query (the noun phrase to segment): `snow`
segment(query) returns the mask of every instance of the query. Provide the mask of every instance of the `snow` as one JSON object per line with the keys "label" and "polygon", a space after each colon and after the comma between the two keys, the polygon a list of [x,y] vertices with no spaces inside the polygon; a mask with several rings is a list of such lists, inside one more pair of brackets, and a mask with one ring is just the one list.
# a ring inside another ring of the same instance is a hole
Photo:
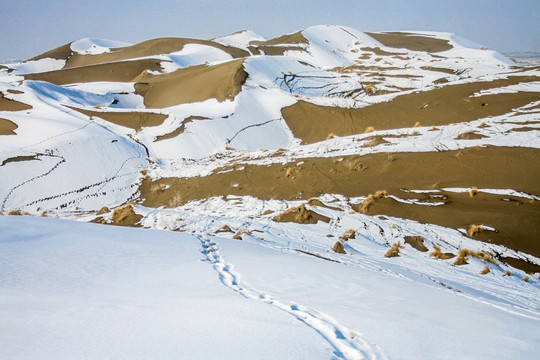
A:
{"label": "snow", "polygon": [[73,42],[70,44],[71,50],[81,55],[96,55],[108,52],[110,52],[111,48],[115,48],[126,47],[132,45],[131,43],[113,40],[90,38],[85,38]]}
{"label": "snow", "polygon": [[238,47],[243,49],[247,49],[251,41],[263,41],[267,40],[267,39],[255,32],[251,30],[245,30],[237,32],[232,34],[216,38],[212,40],[227,46],[231,46]]}
{"label": "snow", "polygon": [[[532,308],[527,316],[507,306],[494,307],[472,296],[465,296],[383,260],[361,258],[356,264],[327,261],[295,251],[263,246],[250,237],[243,241],[185,233],[130,229],[41,218],[0,216],[0,317],[0,345],[3,357],[20,359],[93,358],[137,359],[209,358],[268,359],[388,358],[413,359],[435,356],[441,359],[473,359],[487,357],[491,359],[532,358],[540,337],[540,313]],[[537,282],[519,287],[538,295]],[[509,290],[519,284],[514,278],[504,282]]]}

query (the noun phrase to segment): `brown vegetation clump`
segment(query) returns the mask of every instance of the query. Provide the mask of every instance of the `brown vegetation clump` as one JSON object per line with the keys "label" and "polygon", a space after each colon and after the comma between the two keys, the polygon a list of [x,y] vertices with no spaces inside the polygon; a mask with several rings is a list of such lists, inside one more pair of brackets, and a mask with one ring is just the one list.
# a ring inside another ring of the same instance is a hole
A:
{"label": "brown vegetation clump", "polygon": [[462,265],[467,264],[467,256],[471,256],[483,261],[490,262],[497,266],[499,265],[497,261],[493,259],[491,254],[484,251],[476,251],[464,248],[459,250],[457,259],[455,260],[454,265]]}
{"label": "brown vegetation clump", "polygon": [[329,223],[330,219],[315,212],[307,209],[303,203],[301,206],[297,207],[291,208],[278,215],[273,218],[274,221],[281,222],[294,222],[302,224],[314,224],[320,221]]}
{"label": "brown vegetation clump", "polygon": [[433,245],[433,251],[428,254],[431,257],[435,257],[436,259],[440,259],[444,260],[453,258],[455,255],[451,253],[443,253],[438,245]]}
{"label": "brown vegetation clump", "polygon": [[326,140],[329,140],[334,138],[335,137],[334,133],[329,133],[327,137],[326,136]]}
{"label": "brown vegetation clump", "polygon": [[468,236],[471,237],[477,236],[479,233],[485,230],[483,226],[481,225],[473,225],[475,224],[471,225],[467,233]]}
{"label": "brown vegetation clump", "polygon": [[506,269],[502,276],[511,276],[511,274],[510,270],[507,269],[507,271]]}
{"label": "brown vegetation clump", "polygon": [[368,126],[364,131],[364,133],[369,133],[375,131],[375,128],[372,126]]}
{"label": "brown vegetation clump", "polygon": [[111,210],[107,207],[105,206],[101,208],[97,213],[97,215],[101,215],[107,213],[111,212],[109,211]]}
{"label": "brown vegetation clump", "polygon": [[332,248],[333,251],[337,253],[346,254],[343,243],[339,241],[337,241]]}
{"label": "brown vegetation clump", "polygon": [[423,252],[427,252],[428,248],[425,246],[423,240],[425,239],[421,236],[405,236],[404,240],[405,242],[406,243],[410,245],[417,250]]}
{"label": "brown vegetation clump", "polygon": [[362,202],[359,207],[359,211],[364,214],[368,214],[369,208],[375,201],[376,200],[387,196],[388,194],[386,190],[381,190],[383,191],[377,191],[373,194],[369,194]]}
{"label": "brown vegetation clump", "polygon": [[490,271],[489,267],[486,264],[480,273],[481,275],[485,275],[489,273]]}
{"label": "brown vegetation clump", "polygon": [[356,234],[355,230],[351,229],[347,229],[340,237],[341,240],[346,241],[355,237],[356,235]]}
{"label": "brown vegetation clump", "polygon": [[142,219],[141,215],[135,213],[132,201],[122,206],[115,208],[112,213],[112,217],[113,224],[117,225],[128,226],[135,226]]}
{"label": "brown vegetation clump", "polygon": [[242,235],[250,235],[252,234],[251,231],[243,229],[239,229],[232,237],[233,239],[238,240],[243,240]]}
{"label": "brown vegetation clump", "polygon": [[13,210],[12,210],[7,213],[7,215],[10,215],[19,216],[23,215],[22,211],[17,209]]}
{"label": "brown vegetation clump", "polygon": [[523,281],[528,282],[529,282],[529,278],[530,279],[528,275],[526,275],[523,277]]}
{"label": "brown vegetation clump", "polygon": [[224,232],[228,232],[232,233],[234,231],[227,225],[225,225],[223,226],[214,232],[219,233]]}
{"label": "brown vegetation clump", "polygon": [[399,255],[400,248],[403,248],[399,240],[398,242],[394,243],[390,248],[385,254],[384,256],[387,257],[398,257]]}
{"label": "brown vegetation clump", "polygon": [[469,195],[471,198],[476,196],[478,191],[477,187],[476,186],[472,186],[474,187],[471,187],[469,191]]}

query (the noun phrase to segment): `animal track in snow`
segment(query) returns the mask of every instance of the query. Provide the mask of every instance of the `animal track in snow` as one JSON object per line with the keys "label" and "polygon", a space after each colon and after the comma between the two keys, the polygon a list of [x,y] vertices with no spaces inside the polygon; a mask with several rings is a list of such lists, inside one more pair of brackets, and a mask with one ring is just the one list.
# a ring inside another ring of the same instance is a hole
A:
{"label": "animal track in snow", "polygon": [[201,243],[203,248],[202,252],[205,256],[207,261],[212,264],[214,268],[217,272],[222,283],[229,288],[247,298],[264,302],[290,314],[316,331],[335,349],[334,354],[337,359],[386,359],[386,357],[378,347],[378,346],[367,341],[363,338],[361,334],[340,324],[333,318],[325,314],[301,305],[293,304],[287,304],[276,299],[272,296],[250,287],[243,283],[239,273],[234,270],[232,264],[227,263],[222,257],[218,246],[214,241],[202,236],[197,236]]}

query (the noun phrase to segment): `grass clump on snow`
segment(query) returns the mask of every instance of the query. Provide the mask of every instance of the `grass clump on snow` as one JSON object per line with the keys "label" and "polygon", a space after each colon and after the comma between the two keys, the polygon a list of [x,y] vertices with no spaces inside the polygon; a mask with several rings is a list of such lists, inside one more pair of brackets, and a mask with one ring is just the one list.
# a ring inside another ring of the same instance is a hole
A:
{"label": "grass clump on snow", "polygon": [[390,248],[385,254],[384,256],[387,257],[397,257],[399,256],[400,248],[403,248],[400,241],[399,241],[395,243],[390,247]]}
{"label": "grass clump on snow", "polygon": [[437,259],[446,260],[455,257],[455,255],[451,253],[443,253],[438,245],[433,245],[433,251],[428,254],[431,257],[433,257]]}
{"label": "grass clump on snow", "polygon": [[364,214],[368,214],[369,208],[375,201],[376,200],[387,196],[388,194],[386,190],[381,190],[383,191],[377,191],[375,192],[376,193],[370,194],[364,199],[360,205],[360,212]]}

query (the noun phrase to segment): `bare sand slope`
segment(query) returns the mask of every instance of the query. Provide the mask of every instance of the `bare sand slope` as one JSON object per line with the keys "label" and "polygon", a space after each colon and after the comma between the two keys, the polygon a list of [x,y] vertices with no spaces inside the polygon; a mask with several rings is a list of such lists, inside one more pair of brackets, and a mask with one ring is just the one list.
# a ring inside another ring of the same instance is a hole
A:
{"label": "bare sand slope", "polygon": [[142,60],[122,61],[93,65],[65,69],[47,72],[30,74],[24,75],[25,79],[30,80],[37,80],[46,81],[58,85],[89,82],[104,81],[131,82],[142,73],[149,70],[156,71],[162,70],[161,64],[162,60],[148,59]]}
{"label": "bare sand slope", "polygon": [[[237,165],[223,170],[233,170],[202,177],[184,179],[178,178],[164,178],[155,182],[145,179],[140,188],[143,205],[154,207],[164,205],[174,207],[189,201],[227,195],[249,195],[262,199],[307,200],[325,193],[336,193],[349,197],[366,196],[378,190],[386,190],[388,194],[403,198],[411,197],[400,189],[438,189],[447,187],[515,189],[540,196],[540,167],[538,163],[540,150],[524,148],[486,147],[447,152],[421,153],[378,154],[345,157],[342,161],[334,158],[313,158],[299,159],[287,164],[274,164],[269,166]],[[474,223],[489,225],[500,231],[482,234],[480,238],[488,237],[493,241],[539,256],[540,252],[536,243],[540,232],[540,202],[520,199],[505,201],[500,199],[509,197],[483,195],[472,198],[460,195],[446,193],[447,204],[439,207],[400,204],[390,199],[377,200],[367,213],[374,214],[385,214],[459,228],[467,228]],[[171,185],[165,191],[161,185]],[[295,165],[300,161],[304,163],[300,166]]]}
{"label": "bare sand slope", "polygon": [[387,47],[400,48],[416,51],[423,51],[435,53],[449,50],[453,48],[446,40],[434,38],[419,34],[400,32],[387,32],[377,33],[367,32],[367,34]]}
{"label": "bare sand slope", "polygon": [[16,135],[15,131],[14,131],[18,126],[14,123],[9,120],[1,118],[0,119],[0,135]]}
{"label": "bare sand slope", "polygon": [[90,117],[98,117],[115,124],[131,128],[139,131],[142,127],[161,125],[168,116],[168,115],[137,111],[120,112],[118,111],[113,112],[109,111],[98,111],[69,107],[80,112]]}
{"label": "bare sand slope", "polygon": [[20,111],[32,109],[32,106],[15,100],[9,99],[4,97],[4,93],[3,95],[0,91],[0,111]]}
{"label": "bare sand slope", "polygon": [[522,106],[540,100],[540,92],[510,93],[470,97],[475,93],[481,90],[511,85],[522,82],[539,81],[538,77],[516,77],[488,82],[479,82],[456,85],[450,85],[429,91],[423,91],[400,96],[389,102],[385,102],[358,109],[326,107],[302,101],[282,110],[283,117],[296,137],[301,139],[304,144],[314,143],[325,140],[332,133],[337,136],[343,136],[363,133],[366,129],[371,127],[377,130],[396,129],[406,127],[412,127],[418,122],[424,126],[436,126],[469,121],[486,117],[500,115],[510,112],[514,108]]}
{"label": "bare sand slope", "polygon": [[160,75],[154,75],[144,74],[135,79],[138,81],[135,87],[137,93],[143,96],[145,105],[150,108],[161,108],[168,107],[184,103],[197,102],[203,101],[215,97],[218,101],[231,100],[240,92],[242,86],[247,78],[247,74],[243,67],[243,60],[235,60],[221,64],[212,66],[202,65],[179,69],[172,73]]}
{"label": "bare sand slope", "polygon": [[272,56],[278,56],[283,55],[285,51],[296,50],[303,51],[305,47],[299,46],[309,44],[309,41],[303,36],[301,31],[294,33],[281,36],[265,41],[252,41],[249,48],[252,53],[257,54],[264,54]]}

